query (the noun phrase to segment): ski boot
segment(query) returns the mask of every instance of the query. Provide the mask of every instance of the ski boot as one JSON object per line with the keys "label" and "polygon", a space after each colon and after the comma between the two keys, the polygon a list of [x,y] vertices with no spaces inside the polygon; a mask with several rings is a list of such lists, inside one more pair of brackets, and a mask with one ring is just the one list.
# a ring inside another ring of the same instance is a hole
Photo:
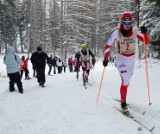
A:
{"label": "ski boot", "polygon": [[126,101],[125,101],[121,103],[121,106],[123,115],[129,116],[129,111],[127,106]]}
{"label": "ski boot", "polygon": [[83,81],[83,84],[85,87],[86,83],[85,78]]}
{"label": "ski boot", "polygon": [[85,80],[87,84],[88,82],[88,77],[85,77]]}
{"label": "ski boot", "polygon": [[26,79],[24,80],[27,80],[32,79],[28,76],[24,78]]}

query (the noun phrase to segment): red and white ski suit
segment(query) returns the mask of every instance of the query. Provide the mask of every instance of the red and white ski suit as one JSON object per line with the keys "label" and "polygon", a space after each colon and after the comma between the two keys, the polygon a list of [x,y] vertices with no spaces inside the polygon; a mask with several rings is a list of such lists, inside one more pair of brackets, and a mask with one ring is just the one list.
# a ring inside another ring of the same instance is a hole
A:
{"label": "red and white ski suit", "polygon": [[110,49],[112,44],[114,44],[114,41],[116,41],[118,46],[118,54],[117,52],[115,63],[118,70],[122,79],[122,83],[120,89],[121,98],[121,102],[126,101],[127,89],[129,85],[131,78],[134,72],[135,62],[135,53],[137,38],[144,42],[145,39],[145,44],[148,45],[149,43],[149,38],[147,34],[142,34],[141,31],[133,28],[132,32],[129,35],[125,37],[118,31],[120,30],[115,30],[110,37],[107,43],[106,42],[104,58],[107,59],[109,56]]}

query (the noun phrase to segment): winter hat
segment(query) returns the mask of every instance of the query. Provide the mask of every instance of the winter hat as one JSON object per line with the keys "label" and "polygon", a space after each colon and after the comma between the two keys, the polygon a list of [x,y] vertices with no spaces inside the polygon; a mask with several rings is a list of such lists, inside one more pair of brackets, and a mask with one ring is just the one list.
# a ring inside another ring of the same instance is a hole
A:
{"label": "winter hat", "polygon": [[83,48],[86,48],[88,46],[85,44],[81,44],[82,49]]}
{"label": "winter hat", "polygon": [[42,51],[42,48],[41,47],[37,47],[37,51]]}
{"label": "winter hat", "polygon": [[7,49],[7,53],[14,53],[15,51],[15,50],[12,46],[8,46]]}
{"label": "winter hat", "polygon": [[128,12],[126,12],[122,14],[121,17],[121,21],[132,21],[132,14]]}

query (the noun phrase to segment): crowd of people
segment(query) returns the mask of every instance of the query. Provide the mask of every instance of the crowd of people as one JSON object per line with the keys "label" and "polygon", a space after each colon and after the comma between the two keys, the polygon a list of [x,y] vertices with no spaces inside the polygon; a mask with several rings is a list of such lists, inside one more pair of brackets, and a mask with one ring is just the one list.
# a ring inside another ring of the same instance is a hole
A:
{"label": "crowd of people", "polygon": [[[50,57],[43,51],[41,47],[37,47],[37,51],[32,54],[30,58],[23,55],[20,60],[19,56],[15,53],[14,47],[10,46],[7,48],[7,52],[5,56],[4,57],[4,64],[6,64],[7,73],[10,80],[9,85],[9,90],[12,91],[10,92],[15,91],[15,84],[17,84],[18,89],[20,93],[23,93],[23,89],[21,79],[22,81],[23,75],[24,73],[25,77],[25,80],[27,80],[31,79],[29,72],[28,64],[29,60],[32,64],[33,73],[33,77],[36,77],[39,84],[39,86],[45,87],[45,83],[46,81],[45,74],[46,66],[47,64],[49,69],[48,72],[48,76],[51,76],[57,73],[59,74],[63,72],[62,71],[66,72],[66,69],[68,66],[69,72],[77,72],[77,68],[79,72],[80,71],[80,67],[82,64],[83,74],[83,78],[85,69],[86,68],[88,74],[88,69],[90,69],[90,67],[85,67],[84,63],[82,62],[85,60],[79,60],[79,56],[78,59],[75,55],[74,60],[70,56],[68,59],[68,63],[60,58],[51,54]],[[95,64],[95,59],[94,62],[91,64],[93,68]],[[87,49],[83,47],[82,47],[86,52]],[[90,61],[88,61],[86,62],[90,63]],[[89,52],[90,53],[91,53],[90,49]],[[83,55],[78,55],[81,56]],[[52,71],[53,69],[53,73]]]}

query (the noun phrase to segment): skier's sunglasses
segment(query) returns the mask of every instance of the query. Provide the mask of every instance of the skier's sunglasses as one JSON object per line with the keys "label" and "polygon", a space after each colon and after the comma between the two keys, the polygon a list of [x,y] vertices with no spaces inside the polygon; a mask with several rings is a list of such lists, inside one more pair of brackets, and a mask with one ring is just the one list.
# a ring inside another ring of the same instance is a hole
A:
{"label": "skier's sunglasses", "polygon": [[125,25],[132,25],[133,23],[133,21],[123,21],[121,22]]}

